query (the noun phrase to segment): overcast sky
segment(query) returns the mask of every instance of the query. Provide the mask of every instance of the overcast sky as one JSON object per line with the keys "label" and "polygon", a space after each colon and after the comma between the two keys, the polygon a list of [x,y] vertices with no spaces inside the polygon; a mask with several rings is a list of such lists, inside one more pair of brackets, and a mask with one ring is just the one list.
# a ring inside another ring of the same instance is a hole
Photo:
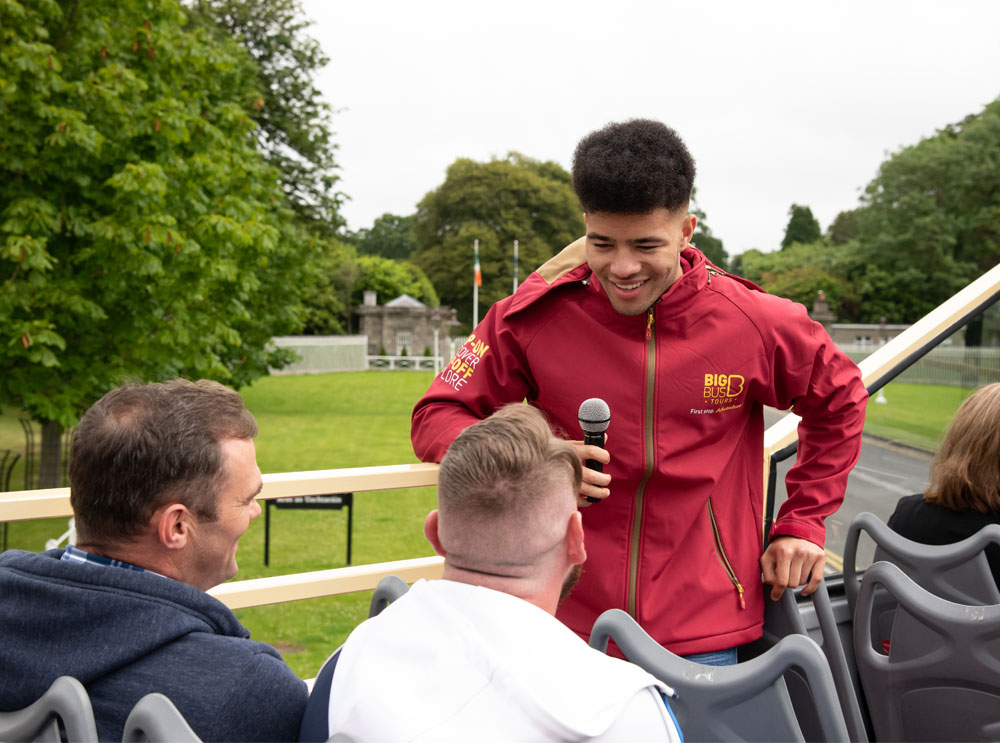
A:
{"label": "overcast sky", "polygon": [[350,229],[367,228],[380,213],[412,214],[422,196],[442,183],[447,166],[460,156],[484,161],[512,150],[569,167],[574,146],[583,135],[612,121],[641,116],[660,119],[681,133],[697,162],[698,202],[731,256],[751,248],[771,250],[780,246],[791,203],[809,204],[824,230],[839,211],[852,208],[886,155],[974,112],[1000,95],[1000,1],[938,2],[917,1],[669,2],[508,0],[490,3],[471,0],[302,0],[306,15],[316,23],[310,30],[332,61],[317,80],[328,102],[339,111],[334,118],[342,189],[350,198],[342,210]]}

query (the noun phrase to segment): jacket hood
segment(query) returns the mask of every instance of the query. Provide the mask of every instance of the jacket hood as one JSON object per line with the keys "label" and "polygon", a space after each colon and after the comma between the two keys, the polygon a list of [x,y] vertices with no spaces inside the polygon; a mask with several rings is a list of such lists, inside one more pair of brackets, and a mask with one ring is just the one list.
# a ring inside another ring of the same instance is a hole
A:
{"label": "jacket hood", "polygon": [[[249,633],[225,605],[197,588],[156,574],[59,560],[64,550],[58,549],[39,554],[12,549],[0,555],[0,625],[3,631],[0,646],[0,669],[38,669],[15,683],[4,670],[0,672],[0,695],[7,709],[25,706],[44,693],[52,676],[72,675],[86,685],[155,652],[190,633],[206,633],[249,639]],[[171,606],[177,610],[165,615],[163,606]],[[39,688],[31,688],[36,678]]]}

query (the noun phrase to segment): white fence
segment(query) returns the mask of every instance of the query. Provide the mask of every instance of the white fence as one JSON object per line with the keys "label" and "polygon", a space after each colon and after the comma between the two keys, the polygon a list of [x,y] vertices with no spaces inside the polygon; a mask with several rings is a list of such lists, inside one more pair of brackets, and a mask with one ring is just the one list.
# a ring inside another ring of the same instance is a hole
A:
{"label": "white fence", "polygon": [[449,339],[441,350],[449,356],[368,356],[367,351],[367,336],[363,335],[346,336],[292,336],[274,337],[274,346],[294,351],[302,359],[281,369],[271,369],[271,375],[295,375],[350,371],[362,371],[370,369],[385,370],[440,371],[459,346]]}
{"label": "white fence", "polygon": [[[973,388],[1000,381],[1000,349],[981,347],[937,347],[928,352],[925,356],[901,373],[896,379],[900,382],[954,386]],[[877,349],[853,347],[848,346],[842,349],[858,364]]]}
{"label": "white fence", "polygon": [[273,342],[276,347],[292,350],[302,359],[283,368],[271,370],[272,375],[294,375],[323,373],[341,371],[359,371],[367,369],[367,335],[353,335],[351,336],[290,336],[274,337]]}

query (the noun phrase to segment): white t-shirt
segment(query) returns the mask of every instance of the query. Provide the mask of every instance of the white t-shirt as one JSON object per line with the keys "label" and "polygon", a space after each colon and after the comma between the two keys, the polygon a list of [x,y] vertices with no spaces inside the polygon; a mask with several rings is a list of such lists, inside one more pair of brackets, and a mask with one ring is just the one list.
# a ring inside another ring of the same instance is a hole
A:
{"label": "white t-shirt", "polygon": [[671,690],[639,667],[594,650],[547,612],[521,599],[494,590],[446,580],[421,581],[379,615],[356,628],[343,647],[333,679],[329,711],[329,733],[344,733],[359,741],[466,741],[470,740],[623,741],[680,741],[679,731],[660,694],[673,695]]}

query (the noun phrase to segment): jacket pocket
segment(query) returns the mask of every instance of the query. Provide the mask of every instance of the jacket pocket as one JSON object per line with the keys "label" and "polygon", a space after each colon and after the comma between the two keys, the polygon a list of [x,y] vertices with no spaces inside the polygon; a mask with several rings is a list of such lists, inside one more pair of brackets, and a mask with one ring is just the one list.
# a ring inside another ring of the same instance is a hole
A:
{"label": "jacket pocket", "polygon": [[744,596],[744,590],[738,578],[725,550],[713,509],[711,498],[707,500],[707,508],[713,536],[714,544],[717,556],[728,578],[736,591],[740,609],[745,611],[746,607]]}

